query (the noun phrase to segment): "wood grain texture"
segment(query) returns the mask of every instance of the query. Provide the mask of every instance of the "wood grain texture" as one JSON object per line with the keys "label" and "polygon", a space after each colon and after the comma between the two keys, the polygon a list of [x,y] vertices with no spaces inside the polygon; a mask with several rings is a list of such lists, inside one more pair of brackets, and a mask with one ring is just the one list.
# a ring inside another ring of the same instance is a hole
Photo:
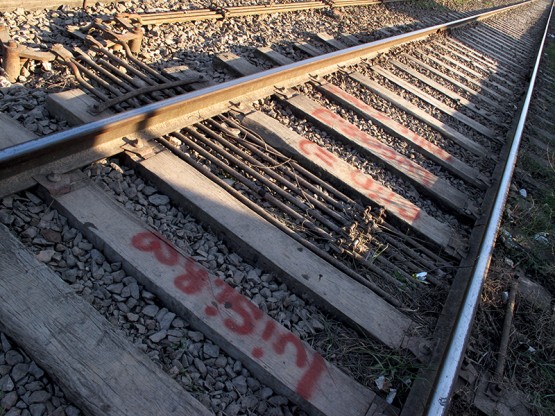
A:
{"label": "wood grain texture", "polygon": [[88,415],[130,415],[207,415],[212,414],[167,375],[120,333],[88,303],[79,297],[53,272],[35,258],[4,226],[0,224],[0,329],[22,346],[33,359],[62,386],[68,397]]}
{"label": "wood grain texture", "polygon": [[260,56],[267,59],[280,66],[287,65],[293,63],[294,61],[287,57],[274,50],[269,47],[260,47],[256,49],[256,53]]}
{"label": "wood grain texture", "polygon": [[235,54],[230,52],[229,52],[219,54],[214,58],[217,65],[221,66],[230,70],[234,73],[240,76],[245,76],[254,74],[261,71],[255,66],[245,59]]}
{"label": "wood grain texture", "polygon": [[98,115],[94,115],[89,111],[97,101],[78,88],[57,93],[49,94],[46,103],[46,107],[50,114],[61,120],[66,120],[70,125],[75,126],[94,121],[113,113],[108,110]]}
{"label": "wood grain texture", "polygon": [[346,49],[348,46],[340,41],[331,36],[324,32],[320,32],[315,35],[317,39],[325,43],[333,48],[337,50]]}
{"label": "wood grain texture", "polygon": [[26,128],[18,122],[7,115],[3,113],[0,113],[0,149],[2,149],[16,145],[37,138],[38,136]]}
{"label": "wood grain texture", "polygon": [[86,179],[82,179],[82,186],[69,193],[54,197],[55,203],[68,219],[84,233],[86,237],[112,261],[121,261],[125,270],[161,299],[164,304],[188,321],[232,356],[240,360],[255,376],[281,394],[285,395],[312,414],[317,415],[363,415],[373,403],[387,404],[373,393],[350,378],[327,362],[309,346],[271,318],[221,279],[211,274],[190,257],[184,255],[172,245],[147,228],[143,223],[129,212],[118,206],[105,193]]}

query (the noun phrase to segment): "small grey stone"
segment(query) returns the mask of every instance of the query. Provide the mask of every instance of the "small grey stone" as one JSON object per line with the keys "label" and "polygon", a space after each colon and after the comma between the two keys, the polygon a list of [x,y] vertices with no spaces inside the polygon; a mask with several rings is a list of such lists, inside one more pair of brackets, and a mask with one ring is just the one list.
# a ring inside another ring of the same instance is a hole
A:
{"label": "small grey stone", "polygon": [[181,319],[177,317],[172,322],[172,326],[175,328],[183,328],[186,326],[184,321]]}
{"label": "small grey stone", "polygon": [[273,405],[276,406],[284,406],[288,404],[288,399],[282,396],[277,395],[268,399],[268,402]]}
{"label": "small grey stone", "polygon": [[53,243],[59,243],[62,241],[62,237],[60,233],[49,228],[48,228],[41,230],[41,234],[44,238],[47,241]]}
{"label": "small grey stone", "polygon": [[225,414],[228,416],[235,416],[241,411],[241,407],[239,404],[232,402],[227,406],[225,410]]}
{"label": "small grey stone", "polygon": [[259,392],[261,399],[266,400],[272,396],[273,395],[273,391],[271,388],[267,387],[263,387]]}
{"label": "small grey stone", "polygon": [[29,227],[21,234],[25,237],[32,238],[30,239],[35,238],[38,232],[36,227],[30,226],[32,227]]}
{"label": "small grey stone", "polygon": [[22,414],[20,409],[16,408],[17,407],[12,407],[8,412],[3,415],[6,416],[19,416]]}
{"label": "small grey stone", "polygon": [[139,299],[140,295],[140,290],[138,285],[136,282],[132,282],[134,283],[129,284],[131,297],[135,299]]}
{"label": "small grey stone", "polygon": [[6,410],[8,410],[14,406],[17,402],[18,400],[18,396],[16,392],[13,391],[8,393],[4,396],[0,402],[0,408],[2,408]]}
{"label": "small grey stone", "polygon": [[156,296],[152,293],[146,290],[143,290],[142,293],[143,298],[146,300],[153,300],[155,297]]}
{"label": "small grey stone", "polygon": [[131,322],[137,322],[139,319],[139,315],[132,313],[127,313],[127,319]]}
{"label": "small grey stone", "polygon": [[4,377],[0,378],[0,391],[7,392],[13,391],[15,386],[13,381],[9,375],[5,375]]}
{"label": "small grey stone", "polygon": [[41,378],[44,374],[44,371],[37,366],[35,362],[31,362],[30,366],[29,367],[29,373],[31,374],[37,379]]}
{"label": "small grey stone", "polygon": [[272,407],[267,411],[266,415],[269,416],[284,416],[284,414],[281,408],[279,407]]}
{"label": "small grey stone", "polygon": [[83,241],[81,241],[78,245],[79,248],[85,251],[89,251],[93,249],[93,245],[90,243]]}
{"label": "small grey stone", "polygon": [[250,377],[248,377],[247,380],[247,384],[249,388],[253,391],[257,391],[260,387],[260,382],[254,378]]}
{"label": "small grey stone", "polygon": [[205,343],[203,347],[203,351],[206,357],[207,356],[212,358],[216,358],[218,357],[220,353],[220,349],[217,345],[209,343]]}
{"label": "small grey stone", "polygon": [[157,343],[159,342],[166,337],[167,333],[167,331],[165,330],[161,330],[149,336],[149,339],[153,342]]}
{"label": "small grey stone", "polygon": [[39,403],[43,403],[51,398],[51,394],[47,391],[43,390],[39,390],[32,393],[29,398],[29,404]]}
{"label": "small grey stone", "polygon": [[29,364],[25,363],[17,363],[13,368],[11,374],[12,380],[17,383],[19,380],[23,379],[28,372],[29,368]]}
{"label": "small grey stone", "polygon": [[66,416],[78,416],[81,414],[79,410],[76,407],[72,406],[68,406],[67,408],[66,406],[65,412]]}
{"label": "small grey stone", "polygon": [[[125,277],[125,271],[123,270],[116,270],[111,274],[113,281],[118,283],[122,281]],[[110,269],[113,269],[113,267],[110,267]]]}
{"label": "small grey stone", "polygon": [[35,381],[28,383],[25,385],[25,389],[32,392],[33,391],[35,391],[40,390],[44,388],[44,384],[42,382],[38,381]]}
{"label": "small grey stone", "polygon": [[200,372],[203,377],[207,374],[207,370],[206,366],[203,361],[198,358],[195,358],[194,361],[194,365],[196,369]]}
{"label": "small grey stone", "polygon": [[101,252],[96,249],[92,249],[90,253],[91,259],[91,260],[95,262],[96,264],[101,265],[104,263],[105,259],[105,258]]}
{"label": "small grey stone", "polygon": [[165,205],[169,203],[169,199],[167,196],[158,194],[154,194],[148,197],[148,201],[154,205],[158,206]]}
{"label": "small grey stone", "polygon": [[168,312],[168,309],[166,308],[161,308],[158,312],[155,317],[156,321],[161,322],[161,321]]}
{"label": "small grey stone", "polygon": [[252,269],[248,272],[247,276],[247,280],[250,282],[254,282],[256,283],[260,281],[260,270],[258,269]]}
{"label": "small grey stone", "polygon": [[62,279],[67,282],[70,283],[75,283],[77,278],[78,272],[76,269],[72,268],[68,269],[66,269],[62,274]]}
{"label": "small grey stone", "polygon": [[64,410],[62,406],[60,406],[55,409],[55,410],[50,413],[49,412],[49,416],[64,416],[66,415]]}
{"label": "small grey stone", "polygon": [[161,329],[169,329],[172,323],[172,322],[176,316],[175,314],[171,312],[167,312],[162,318],[163,319],[159,320]]}
{"label": "small grey stone", "polygon": [[51,249],[46,249],[48,250],[42,250],[35,256],[37,260],[41,262],[46,263],[50,262],[52,258],[55,253],[55,251]]}
{"label": "small grey stone", "polygon": [[243,376],[238,376],[232,380],[232,384],[239,394],[244,394],[247,392],[248,388],[246,380],[247,379]]}
{"label": "small grey stone", "polygon": [[3,351],[8,351],[12,349],[11,343],[8,340],[6,336],[2,333],[0,333],[0,344],[2,348]]}
{"label": "small grey stone", "polygon": [[108,286],[107,289],[109,291],[112,293],[119,294],[122,292],[123,288],[123,284],[121,283],[116,283]]}
{"label": "small grey stone", "polygon": [[43,416],[46,412],[46,408],[45,404],[41,403],[37,403],[39,404],[33,404],[29,406],[29,410],[31,414],[31,416]]}
{"label": "small grey stone", "polygon": [[219,356],[215,361],[214,365],[219,368],[225,368],[226,364],[227,366],[227,361],[226,357],[222,356]]}
{"label": "small grey stone", "polygon": [[547,289],[535,282],[525,277],[521,277],[518,279],[519,289],[519,293],[522,299],[525,299],[532,304],[535,308],[547,311],[549,310],[552,301],[552,297]]}
{"label": "small grey stone", "polygon": [[143,314],[149,317],[155,317],[158,312],[159,308],[158,306],[152,304],[144,307],[142,311]]}
{"label": "small grey stone", "polygon": [[10,211],[3,209],[1,210],[0,211],[0,222],[5,225],[9,225],[13,222],[15,218],[14,216],[10,214]]}
{"label": "small grey stone", "polygon": [[190,331],[188,332],[188,336],[192,341],[196,342],[200,342],[204,340],[204,336],[202,333],[194,331]]}
{"label": "small grey stone", "polygon": [[253,395],[250,395],[246,396],[241,399],[241,403],[242,407],[246,409],[255,408],[258,404],[259,400]]}
{"label": "small grey stone", "polygon": [[150,186],[146,186],[141,189],[141,191],[142,193],[147,196],[147,197],[152,195],[156,193],[157,192],[156,188]]}
{"label": "small grey stone", "polygon": [[266,415],[268,407],[267,403],[264,401],[260,401],[256,409],[256,412],[257,414]]}
{"label": "small grey stone", "polygon": [[9,350],[5,355],[6,363],[9,365],[16,365],[16,364],[24,362],[24,359],[22,355],[15,350]]}
{"label": "small grey stone", "polygon": [[32,193],[30,192],[25,192],[26,197],[30,200],[33,204],[38,205],[42,204],[42,200]]}

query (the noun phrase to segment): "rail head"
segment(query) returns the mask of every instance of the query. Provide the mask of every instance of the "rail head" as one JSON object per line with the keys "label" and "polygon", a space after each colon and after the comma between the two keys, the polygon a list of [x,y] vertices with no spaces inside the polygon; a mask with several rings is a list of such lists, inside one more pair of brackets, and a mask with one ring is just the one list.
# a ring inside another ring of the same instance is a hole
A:
{"label": "rail head", "polygon": [[357,63],[361,58],[373,56],[378,53],[384,52],[396,46],[423,39],[433,34],[458,27],[484,19],[498,13],[505,12],[529,3],[534,0],[527,0],[518,3],[450,22],[383,39],[268,70],[200,90],[167,99],[62,132],[43,137],[21,144],[0,150],[0,179],[5,179],[16,163],[27,162],[34,158],[51,159],[56,152],[66,155],[77,148],[85,149],[89,146],[102,144],[125,137],[133,137],[139,133],[144,137],[156,137],[222,112],[228,110],[232,103],[254,101],[270,95],[279,87],[290,87],[307,81],[310,76],[322,76],[335,71],[341,66]]}

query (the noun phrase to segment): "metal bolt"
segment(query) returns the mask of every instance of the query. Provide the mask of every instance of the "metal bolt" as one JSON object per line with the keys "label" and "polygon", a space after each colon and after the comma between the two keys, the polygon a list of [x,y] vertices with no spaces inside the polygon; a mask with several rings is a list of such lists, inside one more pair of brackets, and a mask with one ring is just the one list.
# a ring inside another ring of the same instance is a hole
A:
{"label": "metal bolt", "polygon": [[467,369],[470,363],[469,362],[466,357],[464,358],[463,359],[463,360],[461,364],[461,369],[463,370]]}
{"label": "metal bolt", "polygon": [[503,388],[498,384],[500,383],[493,382],[495,383],[490,383],[489,388],[490,393],[497,397],[500,397],[502,392],[503,392]]}
{"label": "metal bolt", "polygon": [[427,344],[426,343],[422,343],[419,345],[419,349],[422,354],[426,356],[430,355],[432,351],[431,347]]}
{"label": "metal bolt", "polygon": [[58,173],[53,172],[47,175],[47,179],[51,182],[56,183],[60,182],[62,178],[60,174]]}

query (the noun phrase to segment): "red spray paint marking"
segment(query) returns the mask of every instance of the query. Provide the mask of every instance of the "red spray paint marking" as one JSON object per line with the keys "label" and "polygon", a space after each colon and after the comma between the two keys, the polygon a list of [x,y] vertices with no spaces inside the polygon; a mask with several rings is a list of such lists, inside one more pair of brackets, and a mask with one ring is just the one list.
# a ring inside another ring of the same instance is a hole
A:
{"label": "red spray paint marking", "polygon": [[388,146],[383,144],[333,112],[320,106],[309,114],[324,124],[331,126],[343,135],[354,141],[359,143],[384,160],[389,162],[392,166],[396,165],[403,168],[402,170],[408,175],[414,178],[426,187],[432,184],[438,179],[434,175],[397,152]]}
{"label": "red spray paint marking", "polygon": [[306,156],[314,155],[330,167],[333,167],[336,160],[335,155],[323,148],[317,144],[306,139],[300,139],[299,144],[300,149]]}
{"label": "red spray paint marking", "polygon": [[388,117],[388,116],[372,107],[338,87],[333,85],[326,85],[321,87],[326,90],[331,92],[339,97],[343,100],[351,104],[365,112],[371,117],[378,120],[386,126],[397,131],[402,135],[406,137],[423,149],[445,161],[450,161],[453,157],[442,149],[422,137],[408,128]]}
{"label": "red spray paint marking", "polygon": [[210,276],[207,270],[189,257],[185,257],[180,254],[167,242],[162,237],[150,232],[142,232],[135,235],[131,241],[132,246],[141,251],[151,253],[160,264],[171,267],[176,266],[183,267],[183,273],[174,278],[175,287],[187,295],[210,297],[204,308],[204,312],[207,316],[215,319],[220,318],[227,329],[239,336],[253,338],[249,343],[256,343],[260,345],[252,348],[251,354],[255,359],[260,359],[266,354],[273,354],[288,357],[294,354],[294,364],[304,371],[296,387],[296,391],[303,399],[308,400],[313,396],[320,379],[326,371],[326,364],[323,358],[315,352],[308,353],[304,345],[300,339],[290,332],[281,327],[254,304],[227,284],[221,279]]}
{"label": "red spray paint marking", "polygon": [[165,241],[163,237],[150,232],[143,232],[134,236],[132,240],[133,246],[141,251],[156,253],[155,254],[156,259],[162,264],[170,266],[177,264],[178,258],[178,254],[176,250],[174,250],[172,246]]}
{"label": "red spray paint marking", "polygon": [[392,211],[398,216],[410,224],[412,223],[420,217],[420,209],[412,204],[408,201],[402,200],[400,196],[375,181],[370,177],[359,170],[353,170],[350,175],[353,182],[360,187],[367,191],[367,196],[374,201],[379,204],[387,207],[388,210]]}

